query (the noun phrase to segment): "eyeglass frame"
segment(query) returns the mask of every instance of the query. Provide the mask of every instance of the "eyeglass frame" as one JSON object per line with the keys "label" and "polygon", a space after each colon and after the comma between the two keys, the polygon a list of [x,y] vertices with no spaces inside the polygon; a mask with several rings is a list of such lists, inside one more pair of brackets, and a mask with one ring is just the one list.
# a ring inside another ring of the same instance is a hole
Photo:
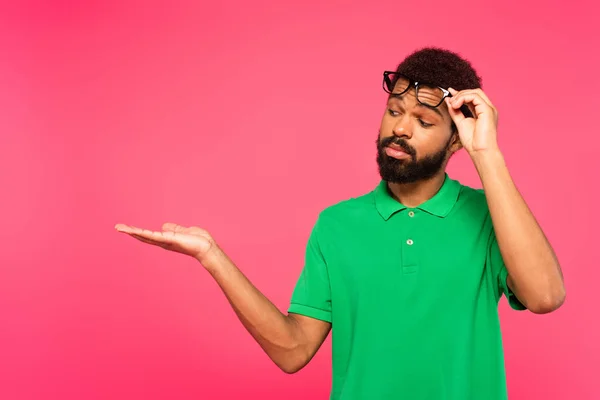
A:
{"label": "eyeglass frame", "polygon": [[[403,74],[396,71],[384,71],[382,76],[384,76],[382,84],[384,91],[389,94],[395,96],[399,96],[405,93],[414,87],[415,89],[417,101],[425,106],[430,107],[436,108],[440,106],[444,101],[446,97],[452,97],[452,95],[447,89],[437,86],[429,84],[422,82],[415,81],[407,76]],[[437,105],[433,106],[429,104],[424,103],[419,100],[418,95],[419,85],[424,85],[432,87],[438,88],[442,91],[443,95],[440,101]],[[390,81],[389,76],[390,74],[394,74],[407,79],[409,83],[406,89],[399,93],[394,93],[387,90],[386,80]]]}

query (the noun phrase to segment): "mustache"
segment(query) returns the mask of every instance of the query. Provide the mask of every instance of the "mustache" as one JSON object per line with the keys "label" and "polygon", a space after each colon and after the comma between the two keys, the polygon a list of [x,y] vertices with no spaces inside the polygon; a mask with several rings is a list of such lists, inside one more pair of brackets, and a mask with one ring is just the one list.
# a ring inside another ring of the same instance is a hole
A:
{"label": "mustache", "polygon": [[394,144],[398,146],[405,152],[413,157],[416,155],[416,150],[411,146],[403,139],[399,137],[395,136],[391,136],[378,141],[378,145],[381,151],[382,150],[391,144]]}

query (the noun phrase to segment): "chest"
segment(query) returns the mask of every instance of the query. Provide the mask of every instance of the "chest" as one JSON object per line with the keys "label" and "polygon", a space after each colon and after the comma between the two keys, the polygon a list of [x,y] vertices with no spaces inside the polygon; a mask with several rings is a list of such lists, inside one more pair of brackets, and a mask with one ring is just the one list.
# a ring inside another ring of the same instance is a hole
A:
{"label": "chest", "polygon": [[485,232],[481,221],[471,218],[463,218],[459,220],[450,220],[421,213],[408,211],[387,221],[377,221],[359,226],[341,226],[335,241],[327,248],[328,268],[332,285],[332,295],[350,299],[365,298],[401,302],[427,298],[436,301],[466,301],[476,295],[484,279],[489,232]]}

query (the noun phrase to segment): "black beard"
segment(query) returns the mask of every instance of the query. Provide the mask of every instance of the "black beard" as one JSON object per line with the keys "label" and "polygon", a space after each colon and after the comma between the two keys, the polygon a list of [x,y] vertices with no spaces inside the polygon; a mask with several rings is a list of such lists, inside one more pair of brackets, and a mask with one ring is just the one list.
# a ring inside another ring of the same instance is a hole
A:
{"label": "black beard", "polygon": [[[377,137],[377,162],[381,178],[385,181],[390,183],[405,184],[429,179],[436,175],[441,169],[446,159],[447,153],[451,140],[446,145],[443,149],[436,153],[427,156],[417,161],[416,151],[403,139],[396,136],[392,136],[381,140]],[[385,152],[385,147],[393,143],[397,145],[405,152],[410,155],[410,159],[399,160],[388,156]]]}

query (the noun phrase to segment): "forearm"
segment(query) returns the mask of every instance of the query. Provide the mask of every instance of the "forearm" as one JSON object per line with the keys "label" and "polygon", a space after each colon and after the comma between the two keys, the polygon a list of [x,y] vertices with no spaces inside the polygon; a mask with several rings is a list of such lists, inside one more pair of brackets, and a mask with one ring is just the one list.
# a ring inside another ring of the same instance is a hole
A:
{"label": "forearm", "polygon": [[499,247],[509,273],[509,283],[517,296],[530,310],[538,312],[548,312],[559,307],[564,299],[564,287],[559,263],[550,244],[529,208],[513,182],[503,157],[500,151],[491,151],[473,156],[474,163],[481,179],[486,196]]}
{"label": "forearm", "polygon": [[304,336],[301,328],[293,317],[284,314],[256,288],[234,264],[223,251],[218,250],[211,260],[202,264],[213,277],[224,293],[241,322],[272,360],[283,370],[287,372],[294,372],[308,362],[309,354]]}

